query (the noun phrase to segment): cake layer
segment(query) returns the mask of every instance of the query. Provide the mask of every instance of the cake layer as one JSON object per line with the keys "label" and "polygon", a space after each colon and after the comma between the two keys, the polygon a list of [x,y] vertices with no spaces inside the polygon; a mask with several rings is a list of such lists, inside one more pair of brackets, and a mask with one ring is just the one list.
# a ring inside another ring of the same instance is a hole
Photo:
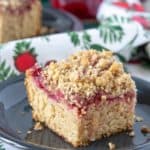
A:
{"label": "cake layer", "polygon": [[39,121],[43,123],[48,127],[61,136],[67,141],[71,143],[76,147],[78,146],[87,145],[90,141],[94,141],[103,137],[108,136],[123,131],[132,129],[134,121],[134,113],[136,98],[135,96],[126,96],[125,99],[117,99],[113,101],[104,99],[102,99],[100,103],[96,106],[91,104],[88,109],[85,115],[79,116],[77,109],[68,108],[67,105],[59,101],[59,102],[52,98],[50,98],[46,92],[40,88],[36,86],[36,84],[32,76],[26,78],[25,82],[27,90],[29,100],[29,104],[30,104],[33,110],[32,109],[33,120]]}

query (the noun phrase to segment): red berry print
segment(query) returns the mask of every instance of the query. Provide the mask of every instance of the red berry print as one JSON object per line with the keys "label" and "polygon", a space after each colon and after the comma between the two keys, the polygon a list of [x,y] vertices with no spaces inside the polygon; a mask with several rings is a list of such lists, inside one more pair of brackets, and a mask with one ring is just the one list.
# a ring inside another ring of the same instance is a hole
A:
{"label": "red berry print", "polygon": [[149,29],[150,27],[150,22],[145,18],[141,16],[134,16],[133,15],[132,20],[139,22],[142,26],[143,24],[144,28]]}
{"label": "red berry print", "polygon": [[113,2],[113,4],[122,8],[129,9],[130,6],[129,5],[127,2]]}
{"label": "red berry print", "polygon": [[15,65],[18,70],[18,71],[23,72],[24,72],[35,64],[36,62],[35,56],[34,56],[29,52],[25,52],[23,53],[16,58],[15,61]]}
{"label": "red berry print", "polygon": [[36,55],[34,51],[35,51],[35,49],[31,47],[31,43],[29,42],[22,41],[24,42],[17,43],[16,46],[14,58],[14,62],[16,69],[20,72],[24,72],[28,69],[32,67],[36,62]]}
{"label": "red berry print", "polygon": [[144,8],[141,4],[135,3],[132,5],[132,9],[136,11],[143,12],[144,12]]}

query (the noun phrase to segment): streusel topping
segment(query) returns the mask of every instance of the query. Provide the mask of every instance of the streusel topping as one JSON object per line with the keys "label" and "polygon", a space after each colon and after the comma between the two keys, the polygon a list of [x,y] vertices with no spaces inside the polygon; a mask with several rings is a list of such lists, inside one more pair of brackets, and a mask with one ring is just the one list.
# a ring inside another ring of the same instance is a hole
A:
{"label": "streusel topping", "polygon": [[124,72],[122,64],[114,59],[112,52],[108,51],[99,52],[94,50],[83,50],[72,55],[67,59],[60,62],[53,62],[43,69],[43,76],[45,85],[48,86],[49,90],[58,89],[60,89],[63,93],[65,97],[65,99],[69,99],[70,101],[79,97],[83,99],[86,98],[93,96],[98,91],[102,91],[106,93],[111,93],[112,96],[119,96],[126,92],[130,91],[135,89],[135,85],[130,76],[130,75]]}

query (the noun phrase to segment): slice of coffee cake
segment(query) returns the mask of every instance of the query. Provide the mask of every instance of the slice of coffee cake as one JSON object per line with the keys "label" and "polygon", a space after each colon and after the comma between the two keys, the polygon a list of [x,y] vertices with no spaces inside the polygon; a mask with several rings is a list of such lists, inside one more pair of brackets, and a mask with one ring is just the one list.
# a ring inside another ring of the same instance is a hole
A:
{"label": "slice of coffee cake", "polygon": [[18,39],[35,36],[39,34],[41,29],[41,24],[42,6],[40,0],[0,0],[0,43],[3,43],[12,40]]}
{"label": "slice of coffee cake", "polygon": [[65,60],[60,62],[51,62],[48,66],[41,68],[37,65],[30,69],[26,72],[25,83],[30,104],[33,110],[32,112],[34,120],[42,122],[48,127],[71,143],[76,147],[88,144],[90,141],[94,141],[103,137],[104,136],[108,136],[122,131],[131,129],[134,123],[134,113],[136,101],[136,90],[135,85],[130,76],[130,75],[124,72],[122,64],[121,64],[114,59],[111,52],[106,51],[102,52],[91,50],[85,50],[76,53]]}

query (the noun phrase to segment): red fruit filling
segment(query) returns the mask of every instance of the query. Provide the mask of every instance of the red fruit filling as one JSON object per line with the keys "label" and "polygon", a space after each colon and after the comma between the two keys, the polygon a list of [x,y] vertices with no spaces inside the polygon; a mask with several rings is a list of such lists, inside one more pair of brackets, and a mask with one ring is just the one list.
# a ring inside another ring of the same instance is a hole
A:
{"label": "red fruit filling", "polygon": [[42,69],[36,66],[33,69],[32,76],[38,88],[39,88],[43,90],[47,93],[48,97],[52,99],[57,102],[63,101],[64,102],[67,104],[68,108],[73,109],[73,108],[77,108],[79,116],[81,114],[85,114],[85,113],[90,105],[94,104],[96,106],[101,102],[101,98],[102,96],[106,96],[108,101],[110,102],[117,101],[124,101],[128,103],[129,102],[128,99],[131,100],[136,96],[135,91],[132,90],[127,92],[122,95],[116,96],[112,96],[111,93],[107,93],[103,91],[98,91],[91,96],[89,97],[84,98],[82,97],[78,94],[73,95],[74,99],[75,100],[70,102],[70,101],[65,99],[64,96],[63,92],[60,91],[62,90],[55,90],[51,91],[47,89],[49,88],[44,84],[42,74]]}
{"label": "red fruit filling", "polygon": [[41,89],[45,91],[47,93],[48,97],[58,102],[63,98],[64,98],[64,96],[59,90],[55,91],[49,91],[47,86],[43,83],[43,79],[41,75],[42,69],[40,67],[36,66],[35,65],[33,69],[34,71],[33,70],[32,75],[34,79],[34,81],[35,81],[37,86]]}

